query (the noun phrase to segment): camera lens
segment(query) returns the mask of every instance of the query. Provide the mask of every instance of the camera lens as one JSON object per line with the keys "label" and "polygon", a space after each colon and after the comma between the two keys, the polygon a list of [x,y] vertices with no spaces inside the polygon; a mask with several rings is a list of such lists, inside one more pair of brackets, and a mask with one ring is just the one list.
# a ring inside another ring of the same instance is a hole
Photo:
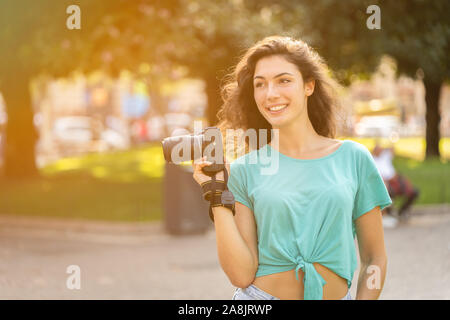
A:
{"label": "camera lens", "polygon": [[203,135],[184,135],[180,136],[169,137],[162,140],[162,144],[164,159],[168,162],[178,164],[182,162],[187,161],[194,160],[194,157],[198,158],[202,157],[202,149]]}

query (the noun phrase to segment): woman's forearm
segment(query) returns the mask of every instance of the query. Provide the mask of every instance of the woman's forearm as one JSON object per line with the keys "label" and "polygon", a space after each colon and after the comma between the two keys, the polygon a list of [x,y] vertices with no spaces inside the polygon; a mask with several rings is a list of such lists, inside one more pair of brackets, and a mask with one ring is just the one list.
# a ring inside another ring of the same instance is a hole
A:
{"label": "woman's forearm", "polygon": [[366,263],[362,263],[360,270],[358,281],[356,300],[374,300],[378,299],[381,293],[383,287],[386,274],[387,266],[387,258],[380,258],[372,259]]}
{"label": "woman's forearm", "polygon": [[244,288],[251,284],[256,273],[257,267],[257,257],[254,257],[251,251],[239,232],[233,216],[231,210],[223,207],[214,207],[213,209],[215,230],[216,230],[216,238],[219,261],[224,271],[234,286]]}

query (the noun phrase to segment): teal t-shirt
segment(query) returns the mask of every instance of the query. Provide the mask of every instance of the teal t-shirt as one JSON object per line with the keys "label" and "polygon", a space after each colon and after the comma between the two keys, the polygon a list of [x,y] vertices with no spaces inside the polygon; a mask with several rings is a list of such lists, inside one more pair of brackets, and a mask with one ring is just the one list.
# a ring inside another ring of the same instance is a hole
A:
{"label": "teal t-shirt", "polygon": [[365,146],[351,140],[344,140],[337,150],[326,156],[316,159],[307,160],[291,158],[280,153],[268,145],[240,157],[231,163],[228,185],[236,200],[249,208],[253,211],[257,227],[259,264],[256,277],[295,269],[297,278],[299,268],[304,271],[304,299],[322,299],[325,281],[315,269],[312,263],[319,263],[346,280],[350,288],[357,262],[354,220],[378,205],[382,209],[391,204],[391,200],[371,154]]}

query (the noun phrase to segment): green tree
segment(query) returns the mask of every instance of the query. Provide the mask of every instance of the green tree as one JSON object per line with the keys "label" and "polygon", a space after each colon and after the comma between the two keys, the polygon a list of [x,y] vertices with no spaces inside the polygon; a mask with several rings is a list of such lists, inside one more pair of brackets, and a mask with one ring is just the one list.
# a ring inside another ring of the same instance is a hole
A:
{"label": "green tree", "polygon": [[450,22],[449,18],[450,8],[450,2],[443,0],[430,1],[416,0],[408,1],[382,1],[380,5],[382,16],[382,31],[379,36],[385,52],[397,60],[398,72],[414,77],[419,69],[423,74],[423,81],[425,89],[426,113],[426,158],[440,157],[439,147],[440,135],[439,129],[440,119],[439,102],[441,90],[445,82],[450,79]]}
{"label": "green tree", "polygon": [[[4,158],[4,175],[8,178],[32,177],[37,175],[34,148],[37,136],[33,123],[32,103],[29,88],[31,79],[43,73],[57,77],[67,76],[73,71],[89,72],[96,69],[103,69],[114,75],[124,67],[134,71],[144,61],[151,61],[156,63],[160,60],[159,55],[167,41],[159,41],[170,34],[170,25],[164,22],[177,9],[177,0],[157,1],[138,1],[131,3],[124,0],[113,0],[107,1],[91,0],[42,0],[38,1],[28,0],[5,0],[0,3],[0,48],[2,55],[0,62],[0,87],[6,106],[8,118],[6,129],[6,140]],[[69,30],[66,26],[66,21],[70,15],[65,9],[74,4],[81,8],[81,29]],[[151,31],[143,28],[143,22],[152,25]]]}

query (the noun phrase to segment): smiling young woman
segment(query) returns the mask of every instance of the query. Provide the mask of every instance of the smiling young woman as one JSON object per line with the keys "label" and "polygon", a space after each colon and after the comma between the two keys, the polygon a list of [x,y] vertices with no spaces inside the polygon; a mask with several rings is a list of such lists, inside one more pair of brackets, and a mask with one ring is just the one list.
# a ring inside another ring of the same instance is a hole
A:
{"label": "smiling young woman", "polygon": [[[227,167],[230,173],[228,187],[236,199],[235,216],[226,207],[214,207],[213,211],[219,260],[224,271],[236,289],[233,299],[351,299],[349,291],[357,264],[354,238],[358,238],[361,262],[361,268],[356,299],[377,299],[383,286],[387,262],[380,210],[392,203],[369,151],[361,144],[348,140],[335,140],[336,122],[336,111],[339,105],[336,93],[336,84],[328,74],[328,70],[319,55],[304,42],[284,37],[268,37],[251,47],[238,64],[229,82],[224,88],[224,104],[219,113],[220,129],[272,129],[267,144],[246,154]],[[276,156],[280,166],[274,174],[262,175],[260,170],[264,165],[259,153]],[[194,165],[194,178],[199,184],[209,179],[200,169],[210,164],[199,160]],[[368,270],[378,270],[379,286],[375,288],[366,285],[369,275]],[[257,156],[257,163],[248,161],[253,155]],[[217,180],[223,180],[223,175],[218,175]]]}

